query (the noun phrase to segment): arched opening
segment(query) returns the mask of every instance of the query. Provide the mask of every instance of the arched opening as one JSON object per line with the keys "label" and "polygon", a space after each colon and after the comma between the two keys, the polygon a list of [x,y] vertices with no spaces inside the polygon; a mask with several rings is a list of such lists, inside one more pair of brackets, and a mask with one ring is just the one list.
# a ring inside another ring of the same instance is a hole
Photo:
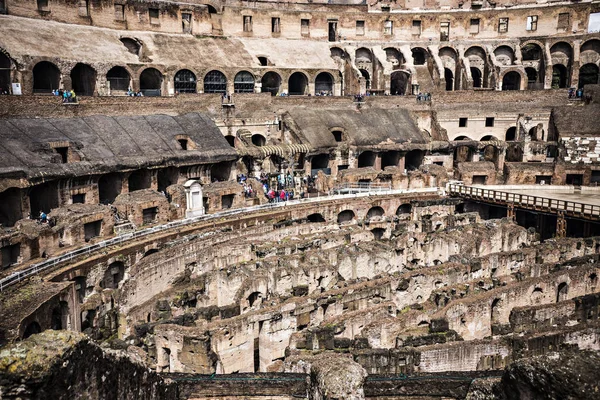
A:
{"label": "arched opening", "polygon": [[564,301],[567,300],[568,290],[568,284],[565,282],[563,282],[558,285],[557,289],[556,302]]}
{"label": "arched opening", "polygon": [[362,76],[365,80],[365,87],[368,91],[369,90],[371,86],[370,75],[368,71],[364,69],[361,69],[359,70]]}
{"label": "arched opening", "polygon": [[255,304],[258,305],[260,304],[259,300],[262,299],[262,293],[260,292],[253,292],[247,297],[249,307],[253,307]]}
{"label": "arched opening", "polygon": [[138,190],[147,189],[151,188],[152,178],[150,171],[145,169],[141,170],[137,170],[131,173],[128,178],[128,188],[129,192],[137,191]]}
{"label": "arched opening", "polygon": [[492,325],[501,323],[500,322],[500,317],[501,299],[499,298],[495,298],[497,299],[494,299],[491,305],[490,315],[491,323]]}
{"label": "arched opening", "polygon": [[161,95],[161,89],[163,77],[161,72],[154,68],[147,68],[141,73],[140,78],[140,90],[144,96],[152,96],[156,97]]}
{"label": "arched opening", "polygon": [[537,127],[533,127],[528,131],[528,135],[531,141],[538,141],[537,132]]}
{"label": "arched opening", "polygon": [[336,142],[340,142],[344,141],[344,135],[342,131],[338,130],[335,130],[331,132]]}
{"label": "arched opening", "polygon": [[307,220],[309,222],[314,223],[325,222],[325,219],[321,214],[317,213],[313,213],[313,214],[308,215]]}
{"label": "arched opening", "polygon": [[469,162],[473,161],[473,151],[470,147],[466,146],[457,146],[454,150],[454,162],[457,163],[465,162]]}
{"label": "arched opening", "polygon": [[112,173],[101,176],[98,182],[99,199],[101,204],[106,204],[113,203],[118,195],[121,193],[122,187],[122,177],[117,173]]}
{"label": "arched opening", "polygon": [[521,76],[518,72],[514,71],[510,71],[504,75],[502,83],[502,89],[503,91],[514,90],[520,90]]}
{"label": "arched opening", "polygon": [[27,326],[23,334],[23,339],[26,339],[32,335],[35,334],[41,333],[42,331],[41,327],[38,322],[34,321],[27,325]]}
{"label": "arched opening", "polygon": [[[8,56],[7,56],[0,50],[0,94],[4,90],[9,91],[11,86],[11,69],[12,63]],[[1,11],[1,6],[0,9]]]}
{"label": "arched opening", "polygon": [[57,183],[53,182],[48,182],[43,184],[34,186],[29,192],[30,207],[32,215],[38,215],[40,210],[47,214],[50,213],[51,209],[58,207],[59,203]]}
{"label": "arched opening", "polygon": [[482,75],[481,71],[477,68],[473,67],[470,67],[470,69],[473,81],[473,87],[476,88],[481,88],[482,86]]}
{"label": "arched opening", "polygon": [[528,83],[528,88],[537,83],[538,75],[537,71],[533,68],[531,67],[527,67],[526,66],[525,71],[527,75]]}
{"label": "arched opening", "polygon": [[71,76],[72,84],[73,89],[77,95],[86,96],[92,96],[94,93],[96,85],[97,74],[95,69],[88,65],[79,63],[72,69],[70,76]]}
{"label": "arched opening", "polygon": [[234,93],[254,93],[254,87],[255,83],[254,76],[250,72],[246,71],[239,71],[234,78]]}
{"label": "arched opening", "polygon": [[102,281],[100,282],[100,286],[104,289],[117,289],[120,282],[123,280],[125,272],[125,264],[119,261],[115,261],[109,265],[104,274]]}
{"label": "arched opening", "polygon": [[228,143],[231,147],[235,147],[235,136],[231,135],[226,135],[225,138]]}
{"label": "arched opening", "polygon": [[509,145],[506,150],[505,161],[508,162],[522,162],[523,160],[523,149],[518,142],[513,144]]}
{"label": "arched opening", "polygon": [[253,134],[251,139],[253,144],[258,147],[262,147],[266,145],[266,139],[263,135],[259,134]]}
{"label": "arched opening", "polygon": [[463,135],[457,137],[453,140],[456,141],[472,141],[472,139],[467,136]]}
{"label": "arched opening", "polygon": [[289,95],[303,95],[307,94],[308,82],[307,76],[300,72],[294,72],[290,77],[288,81]]}
{"label": "arched opening", "polygon": [[445,67],[444,72],[444,76],[446,84],[445,89],[447,91],[452,91],[454,87],[454,79],[453,74],[451,70]]}
{"label": "arched opening", "polygon": [[216,70],[212,70],[207,73],[204,78],[203,89],[204,87],[204,93],[218,93],[225,94],[227,90],[227,80],[225,76],[222,72]]}
{"label": "arched opening", "polygon": [[489,161],[495,163],[497,162],[499,150],[498,152],[497,148],[493,145],[489,145],[485,146],[482,153],[483,153],[483,157],[482,157],[484,161]]}
{"label": "arched opening", "polygon": [[217,11],[214,6],[213,6],[209,4],[205,5],[207,6],[209,14],[217,14]]}
{"label": "arched opening", "polygon": [[35,65],[33,69],[33,93],[51,93],[54,89],[59,89],[60,81],[60,71],[57,66],[52,63],[46,61],[42,61]]}
{"label": "arched opening", "polygon": [[52,310],[51,321],[51,330],[60,330],[67,329],[68,325],[68,303],[62,300],[57,307]]}
{"label": "arched opening", "polygon": [[276,96],[279,92],[281,84],[281,79],[280,75],[274,72],[268,72],[264,74],[261,80],[261,92],[264,93],[269,92],[272,96]]}
{"label": "arched opening", "polygon": [[148,250],[147,250],[142,257],[143,258],[145,258],[153,254],[158,253],[158,249],[153,248]]}
{"label": "arched opening", "polygon": [[542,52],[541,48],[537,45],[532,43],[526,45],[521,48],[522,58],[523,61],[533,61],[540,60],[541,58]]}
{"label": "arched opening", "polygon": [[195,75],[192,71],[185,69],[179,71],[175,74],[174,81],[174,88],[176,93],[196,93],[197,89],[197,79]]}
{"label": "arched opening", "polygon": [[400,158],[400,152],[396,151],[387,151],[382,153],[381,154],[381,168],[384,169],[389,166],[398,166]]}
{"label": "arched opening", "polygon": [[486,135],[481,138],[481,141],[494,141],[498,139],[495,136],[491,135]]}
{"label": "arched opening", "polygon": [[395,70],[400,68],[404,61],[403,57],[400,51],[399,52],[396,48],[390,47],[389,48],[385,48],[384,50],[386,54],[386,61],[392,64],[392,68]]}
{"label": "arched opening", "polygon": [[412,150],[407,153],[405,157],[405,168],[409,171],[416,170],[420,168],[423,162],[424,156],[425,156],[425,152],[421,150]]}
{"label": "arched opening", "polygon": [[497,62],[501,64],[506,66],[513,65],[515,57],[514,51],[511,47],[507,46],[500,46],[494,50],[494,54]]}
{"label": "arched opening", "polygon": [[[168,167],[166,168],[162,168],[157,171],[157,190],[160,192],[166,192],[168,187],[177,183],[179,176],[179,172],[178,168],[174,167]],[[182,149],[182,150],[186,150],[188,145],[188,139],[179,139],[178,141]]]}
{"label": "arched opening", "polygon": [[383,237],[385,233],[385,229],[381,228],[375,228],[371,230],[374,240],[381,240]]}
{"label": "arched opening", "polygon": [[333,95],[333,78],[330,73],[325,72],[321,72],[316,76],[315,83],[315,93],[318,95]]}
{"label": "arched opening", "polygon": [[375,221],[379,221],[383,219],[385,214],[383,208],[379,206],[376,206],[369,209],[366,216],[366,221],[368,222]]}
{"label": "arched opening", "polygon": [[540,304],[543,300],[544,295],[543,293],[543,289],[539,287],[537,287],[532,291],[531,298],[531,304],[533,305]]}
{"label": "arched opening", "polygon": [[410,78],[409,74],[405,72],[395,72],[391,74],[391,84],[390,95],[405,95],[406,93]]}
{"label": "arched opening", "polygon": [[119,66],[115,66],[109,70],[106,76],[111,91],[127,91],[131,86],[131,78],[128,72],[125,68]]}
{"label": "arched opening", "polygon": [[505,141],[514,141],[516,138],[516,127],[511,127],[507,129],[505,136]]}
{"label": "arched opening", "polygon": [[364,151],[359,155],[358,160],[358,168],[368,167],[372,167],[375,165],[375,161],[376,157],[375,155],[376,154],[371,151]]}
{"label": "arched opening", "polygon": [[597,65],[590,63],[584,65],[580,68],[579,77],[578,88],[583,88],[584,85],[589,84],[595,84],[599,83],[599,68]]}
{"label": "arched opening", "polygon": [[568,86],[568,74],[567,69],[563,64],[553,65],[552,72],[553,70],[552,79],[552,89],[565,88]]}
{"label": "arched opening", "polygon": [[351,210],[344,210],[339,213],[337,217],[337,222],[338,224],[347,223],[353,221],[355,218],[355,213]]}
{"label": "arched opening", "polygon": [[414,65],[423,65],[426,63],[427,53],[425,49],[421,48],[413,48],[411,51]]}
{"label": "arched opening", "polygon": [[410,204],[401,204],[396,211],[396,215],[399,216],[410,214],[412,210],[412,205]]}
{"label": "arched opening", "polygon": [[[225,162],[220,162],[213,165],[210,170],[211,178],[212,182],[221,182],[229,180],[231,175],[232,163],[228,161],[223,161]],[[225,198],[225,196],[222,197]]]}
{"label": "arched opening", "polygon": [[329,155],[327,154],[318,154],[314,156],[313,156],[311,160],[311,168],[312,170],[325,169],[329,167]]}

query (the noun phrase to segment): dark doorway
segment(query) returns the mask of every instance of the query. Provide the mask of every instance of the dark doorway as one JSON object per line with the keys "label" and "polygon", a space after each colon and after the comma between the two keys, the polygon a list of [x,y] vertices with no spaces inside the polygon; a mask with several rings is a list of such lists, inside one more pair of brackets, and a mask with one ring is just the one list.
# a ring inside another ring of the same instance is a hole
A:
{"label": "dark doorway", "polygon": [[370,75],[369,72],[364,69],[361,69],[359,70],[366,83],[365,86],[365,87],[368,91],[371,87]]}
{"label": "dark doorway", "polygon": [[453,74],[451,70],[447,68],[445,68],[444,71],[444,76],[446,84],[446,86],[445,90],[448,91],[452,91],[454,87],[454,78]]}
{"label": "dark doorway", "polygon": [[71,76],[72,84],[73,89],[77,95],[86,96],[91,96],[94,94],[96,85],[97,74],[95,69],[88,65],[79,63],[72,69],[70,76]]}
{"label": "dark doorway", "polygon": [[184,69],[177,72],[174,78],[174,87],[176,93],[196,93],[197,89],[197,80],[195,74],[189,70]]}
{"label": "dark doorway", "polygon": [[254,77],[250,72],[244,71],[240,71],[242,72],[237,73],[234,79],[234,93],[254,93],[254,81],[255,83]]}
{"label": "dark doorway", "polygon": [[481,72],[478,68],[472,67],[470,69],[473,81],[473,87],[476,88],[481,88],[482,86],[482,76]]}
{"label": "dark doorway", "polygon": [[[11,85],[11,66],[12,64],[10,59],[4,54],[0,51],[0,91],[5,90],[10,91]],[[0,1],[0,14],[1,12],[1,3]]]}
{"label": "dark doorway", "polygon": [[564,65],[558,64],[553,66],[552,85],[552,89],[565,88],[568,86],[568,73],[567,69]]}
{"label": "dark doorway", "polygon": [[231,208],[233,205],[234,200],[235,196],[234,194],[231,194],[227,195],[223,195],[221,198],[221,207],[223,210]]}
{"label": "dark doorway", "polygon": [[397,151],[389,151],[381,153],[381,168],[384,169],[389,166],[398,166],[398,165],[400,158],[400,153]]}
{"label": "dark doorway", "polygon": [[140,90],[144,96],[152,96],[156,97],[161,95],[162,77],[162,73],[154,68],[147,68],[141,73],[140,78]]}
{"label": "dark doorway", "polygon": [[281,77],[277,73],[273,72],[268,72],[261,78],[261,92],[264,93],[269,92],[273,96],[277,95],[279,92],[281,84]]}
{"label": "dark doorway", "polygon": [[50,93],[54,90],[59,88],[60,80],[60,71],[57,66],[49,62],[43,61],[35,65],[33,69],[33,93]]}
{"label": "dark doorway", "polygon": [[307,91],[308,82],[307,78],[303,73],[299,72],[294,72],[290,77],[288,82],[289,90],[289,95],[305,95]]}
{"label": "dark doorway", "polygon": [[566,177],[566,184],[568,185],[581,186],[583,183],[583,174],[567,174]]}
{"label": "dark doorway", "polygon": [[405,157],[405,168],[410,171],[419,169],[423,162],[424,156],[425,155],[424,151],[418,150],[413,150],[409,152],[408,152]]}
{"label": "dark doorway", "polygon": [[111,174],[104,175],[98,180],[99,199],[101,204],[106,204],[113,203],[118,195],[121,193],[122,187],[122,177],[118,174],[115,173]]}
{"label": "dark doorway", "polygon": [[221,71],[214,70],[207,73],[204,79],[204,93],[220,93],[224,94],[227,90],[227,80],[225,76]]}
{"label": "dark doorway", "polygon": [[10,267],[10,266],[18,263],[20,255],[20,243],[14,244],[2,247],[0,251],[1,261],[1,268],[4,269]]}
{"label": "dark doorway", "polygon": [[110,69],[106,75],[111,91],[127,91],[130,87],[131,79],[129,74],[127,70],[122,67],[117,66]]}
{"label": "dark doorway", "polygon": [[358,160],[358,168],[369,167],[373,167],[375,164],[376,154],[371,151],[364,151],[359,155]]}
{"label": "dark doorway", "polygon": [[47,214],[54,208],[59,207],[58,191],[56,183],[52,182],[39,185],[32,188],[29,193],[30,205],[31,213],[34,218],[38,217],[40,210]]}
{"label": "dark doorway", "polygon": [[142,210],[143,224],[150,224],[156,221],[156,218],[158,214],[158,208],[156,207],[149,207],[151,208],[146,208]]}
{"label": "dark doorway", "polygon": [[128,179],[128,184],[129,192],[137,191],[138,190],[147,189],[151,187],[151,173],[147,170],[140,170],[132,172]]}
{"label": "dark doorway", "polygon": [[21,191],[17,188],[10,188],[1,193],[0,194],[0,203],[3,207],[0,207],[0,224],[6,227],[11,227],[19,220],[23,218],[21,200]]}
{"label": "dark doorway", "polygon": [[324,94],[328,95],[333,94],[333,78],[329,73],[323,72],[318,74],[315,80],[315,92],[318,96],[318,94]]}
{"label": "dark doorway", "polygon": [[34,321],[29,324],[26,328],[23,335],[23,339],[25,339],[29,337],[34,334],[41,333],[42,331],[41,327],[40,327],[39,323],[38,323]]}
{"label": "dark doorway", "polygon": [[506,132],[505,137],[505,141],[514,141],[516,138],[516,127],[510,127]]}
{"label": "dark doorway", "polygon": [[536,86],[538,75],[537,71],[534,68],[528,67],[524,69],[527,75],[528,85],[528,89],[534,89]]}
{"label": "dark doorway", "polygon": [[412,53],[414,65],[424,65],[426,61],[426,52],[424,49],[420,48],[414,48],[413,50],[412,48]]}
{"label": "dark doorway", "polygon": [[391,74],[391,84],[390,95],[405,95],[409,81],[410,77],[407,73],[403,72],[395,72]]}
{"label": "dark doorway", "polygon": [[87,242],[91,239],[95,237],[97,237],[101,235],[101,229],[102,221],[100,220],[84,224],[84,229],[85,241]]}
{"label": "dark doorway", "polygon": [[355,213],[351,210],[345,210],[341,212],[340,212],[337,217],[337,222],[340,223],[344,223],[352,221],[355,217]]}
{"label": "dark doorway", "polygon": [[166,192],[167,187],[177,183],[179,175],[178,169],[175,167],[164,168],[159,170],[157,174],[157,186],[159,192]]}
{"label": "dark doorway", "polygon": [[583,88],[587,84],[595,84],[599,83],[599,68],[596,64],[589,63],[584,65],[580,68],[578,88]]}
{"label": "dark doorway", "polygon": [[513,71],[506,73],[503,78],[502,89],[503,91],[514,90],[520,90],[521,75],[517,72],[516,71]]}

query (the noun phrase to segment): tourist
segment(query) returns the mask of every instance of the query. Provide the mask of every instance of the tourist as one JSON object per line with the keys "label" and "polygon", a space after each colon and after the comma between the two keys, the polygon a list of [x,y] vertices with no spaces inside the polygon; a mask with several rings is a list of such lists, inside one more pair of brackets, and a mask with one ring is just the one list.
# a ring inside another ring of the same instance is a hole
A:
{"label": "tourist", "polygon": [[46,223],[47,221],[47,214],[45,213],[41,210],[40,211],[40,216],[39,216],[41,224],[42,223]]}

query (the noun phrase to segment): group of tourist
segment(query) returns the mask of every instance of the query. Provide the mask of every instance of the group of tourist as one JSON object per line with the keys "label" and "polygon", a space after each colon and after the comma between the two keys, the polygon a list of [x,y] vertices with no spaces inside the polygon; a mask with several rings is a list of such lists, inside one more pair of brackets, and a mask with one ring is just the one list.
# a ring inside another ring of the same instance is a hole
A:
{"label": "group of tourist", "polygon": [[133,91],[130,87],[126,93],[127,96],[134,97],[142,97],[144,96],[141,90],[137,92]]}
{"label": "group of tourist", "polygon": [[423,93],[419,92],[416,97],[416,99],[418,103],[423,102],[430,102],[431,100],[431,94],[427,92],[428,93]]}
{"label": "group of tourist", "polygon": [[0,95],[8,95],[11,93],[7,90],[9,89],[1,88],[0,89]]}
{"label": "group of tourist", "polygon": [[69,90],[56,89],[52,91],[53,95],[61,98],[63,103],[77,103],[78,101],[76,94],[73,90],[67,91]]}
{"label": "group of tourist", "polygon": [[582,99],[583,95],[583,88],[575,89],[577,88],[572,87],[568,89],[568,98],[571,99]]}

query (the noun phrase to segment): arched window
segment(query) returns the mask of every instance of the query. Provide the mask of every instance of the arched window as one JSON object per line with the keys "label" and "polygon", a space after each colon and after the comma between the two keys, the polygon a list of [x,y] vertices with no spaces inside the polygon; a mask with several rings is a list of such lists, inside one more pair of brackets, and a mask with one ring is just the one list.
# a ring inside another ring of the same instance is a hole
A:
{"label": "arched window", "polygon": [[412,54],[413,60],[414,65],[424,65],[426,62],[426,58],[427,54],[425,49],[421,48],[415,48],[411,50]]}
{"label": "arched window", "polygon": [[366,89],[369,90],[371,86],[370,76],[369,72],[364,69],[361,69],[359,70],[363,78],[365,79],[366,83]]}
{"label": "arched window", "polygon": [[337,222],[341,224],[342,223],[346,223],[352,221],[355,217],[355,213],[351,210],[344,210],[339,213],[337,217]]}
{"label": "arched window", "polygon": [[323,94],[327,95],[329,94],[333,94],[333,79],[330,73],[322,72],[316,76],[315,83],[315,92],[318,96],[318,94]]}
{"label": "arched window", "polygon": [[235,93],[254,93],[254,79],[253,75],[249,72],[245,71],[240,71],[242,72],[237,73],[234,79],[234,89]]}
{"label": "arched window", "polygon": [[470,67],[470,71],[472,76],[473,82],[473,87],[476,88],[481,88],[482,86],[482,76],[481,72],[478,68],[472,67]]}
{"label": "arched window", "polygon": [[300,72],[294,72],[290,77],[288,82],[289,92],[290,95],[303,95],[307,94],[308,80],[304,74]]}
{"label": "arched window", "polygon": [[192,71],[185,69],[179,71],[175,74],[174,81],[174,87],[176,93],[196,93],[196,88],[197,80],[195,75]]}
{"label": "arched window", "polygon": [[140,78],[140,89],[144,96],[160,96],[161,92],[162,80],[163,80],[161,72],[154,68],[147,68],[141,73]]}
{"label": "arched window", "polygon": [[94,93],[96,85],[97,74],[95,69],[90,66],[86,64],[79,63],[72,69],[71,73],[72,87],[76,94],[84,96],[92,96]]}
{"label": "arched window", "polygon": [[251,140],[254,145],[258,147],[261,147],[266,145],[266,139],[263,135],[259,134],[254,134],[253,136],[252,134]]}
{"label": "arched window", "polygon": [[553,66],[552,71],[553,69],[552,82],[552,89],[565,88],[568,86],[568,73],[567,69],[564,65],[558,64]]}
{"label": "arched window", "polygon": [[211,70],[213,71],[208,72],[204,78],[204,93],[226,93],[227,87],[227,81],[225,76],[222,72],[215,70]]}
{"label": "arched window", "polygon": [[502,83],[502,90],[520,90],[521,75],[518,72],[514,71],[510,71],[504,75]]}
{"label": "arched window", "polygon": [[383,219],[385,215],[385,213],[382,207],[376,206],[368,210],[366,217],[366,221],[379,220]]}
{"label": "arched window", "polygon": [[595,84],[599,83],[599,68],[597,65],[590,63],[584,65],[580,68],[578,88],[583,88],[584,85],[589,84]]}
{"label": "arched window", "polygon": [[261,80],[261,92],[264,93],[269,92],[273,96],[277,95],[279,92],[281,84],[281,76],[274,72],[268,72],[264,74]]}
{"label": "arched window", "polygon": [[42,61],[35,65],[33,69],[33,93],[49,93],[59,88],[60,80],[60,71],[57,66],[52,63],[46,61]]}
{"label": "arched window", "polygon": [[516,138],[516,127],[510,127],[506,132],[505,137],[505,141],[514,141]]}
{"label": "arched window", "polygon": [[131,86],[131,78],[128,72],[125,68],[119,66],[115,66],[109,70],[106,76],[108,83],[109,83],[111,92],[116,91],[127,91]]}
{"label": "arched window", "polygon": [[409,75],[404,72],[395,72],[391,74],[391,84],[390,95],[405,95],[409,81]]}
{"label": "arched window", "polygon": [[451,70],[445,67],[444,72],[444,76],[446,84],[445,90],[448,91],[452,91],[454,86],[454,76]]}

